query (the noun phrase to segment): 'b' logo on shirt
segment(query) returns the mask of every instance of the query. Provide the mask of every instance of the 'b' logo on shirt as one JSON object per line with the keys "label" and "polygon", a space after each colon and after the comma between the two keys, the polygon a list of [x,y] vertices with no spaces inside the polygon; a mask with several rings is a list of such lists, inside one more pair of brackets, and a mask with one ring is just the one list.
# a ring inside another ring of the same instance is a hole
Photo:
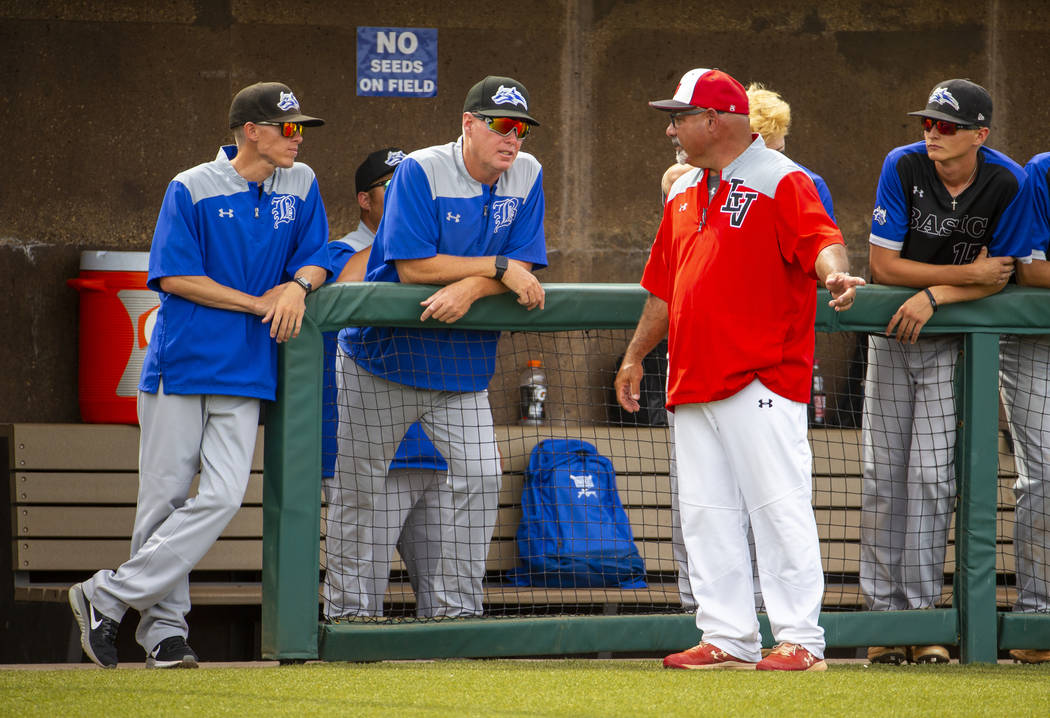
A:
{"label": "'b' logo on shirt", "polygon": [[730,215],[730,223],[732,227],[737,228],[741,227],[752,202],[758,198],[758,193],[753,191],[740,191],[739,187],[744,181],[739,178],[730,179],[731,186],[725,203],[719,211]]}
{"label": "'b' logo on shirt", "polygon": [[274,221],[274,229],[278,228],[279,224],[286,222],[291,222],[295,220],[295,197],[292,195],[274,195],[271,201],[271,211]]}
{"label": "'b' logo on shirt", "polygon": [[494,234],[499,232],[501,228],[508,226],[513,222],[518,210],[518,198],[509,198],[493,202],[492,209],[495,225],[493,231]]}

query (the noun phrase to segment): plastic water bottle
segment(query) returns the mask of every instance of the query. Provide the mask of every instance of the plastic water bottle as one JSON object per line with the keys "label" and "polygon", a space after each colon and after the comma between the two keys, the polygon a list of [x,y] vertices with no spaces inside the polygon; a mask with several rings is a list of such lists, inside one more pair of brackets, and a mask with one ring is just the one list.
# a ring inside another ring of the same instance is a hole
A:
{"label": "plastic water bottle", "polygon": [[825,426],[826,395],[825,392],[824,379],[820,372],[819,361],[814,358],[812,385],[812,393],[810,407],[810,424],[813,426]]}
{"label": "plastic water bottle", "polygon": [[540,425],[546,421],[545,402],[547,395],[547,380],[540,360],[533,359],[528,361],[527,367],[521,376],[519,384],[520,392],[520,424],[525,425]]}

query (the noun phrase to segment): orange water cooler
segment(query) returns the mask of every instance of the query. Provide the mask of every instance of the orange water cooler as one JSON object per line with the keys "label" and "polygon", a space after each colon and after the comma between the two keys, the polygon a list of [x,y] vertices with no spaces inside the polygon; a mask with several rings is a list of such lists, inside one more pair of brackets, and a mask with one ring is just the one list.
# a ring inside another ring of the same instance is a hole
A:
{"label": "orange water cooler", "polygon": [[79,316],[79,402],[83,422],[137,424],[136,399],[141,370],[159,306],[159,294],[147,288],[148,252],[84,251],[81,255],[79,276],[66,282],[80,293]]}

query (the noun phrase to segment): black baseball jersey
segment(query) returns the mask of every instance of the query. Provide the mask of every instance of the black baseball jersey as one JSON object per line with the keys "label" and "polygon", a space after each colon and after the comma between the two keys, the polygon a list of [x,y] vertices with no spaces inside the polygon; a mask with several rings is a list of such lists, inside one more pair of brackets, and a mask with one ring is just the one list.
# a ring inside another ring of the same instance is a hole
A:
{"label": "black baseball jersey", "polygon": [[870,238],[872,244],[899,252],[902,258],[933,264],[968,264],[975,260],[982,247],[987,247],[991,256],[1030,257],[1029,227],[1031,207],[1024,170],[1006,155],[986,147],[978,149],[976,174],[972,184],[953,199],[936,173],[934,162],[927,156],[925,143],[921,141],[892,150],[885,159],[878,186]]}

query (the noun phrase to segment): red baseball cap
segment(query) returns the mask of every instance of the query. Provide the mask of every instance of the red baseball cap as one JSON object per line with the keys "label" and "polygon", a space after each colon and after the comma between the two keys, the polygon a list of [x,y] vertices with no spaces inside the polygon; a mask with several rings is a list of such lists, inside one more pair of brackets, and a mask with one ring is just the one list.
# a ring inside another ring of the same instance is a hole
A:
{"label": "red baseball cap", "polygon": [[721,70],[716,69],[696,68],[687,72],[680,81],[672,99],[648,102],[650,106],[658,110],[675,111],[691,108],[713,109],[723,112],[747,115],[750,110],[746,91],[742,84]]}

